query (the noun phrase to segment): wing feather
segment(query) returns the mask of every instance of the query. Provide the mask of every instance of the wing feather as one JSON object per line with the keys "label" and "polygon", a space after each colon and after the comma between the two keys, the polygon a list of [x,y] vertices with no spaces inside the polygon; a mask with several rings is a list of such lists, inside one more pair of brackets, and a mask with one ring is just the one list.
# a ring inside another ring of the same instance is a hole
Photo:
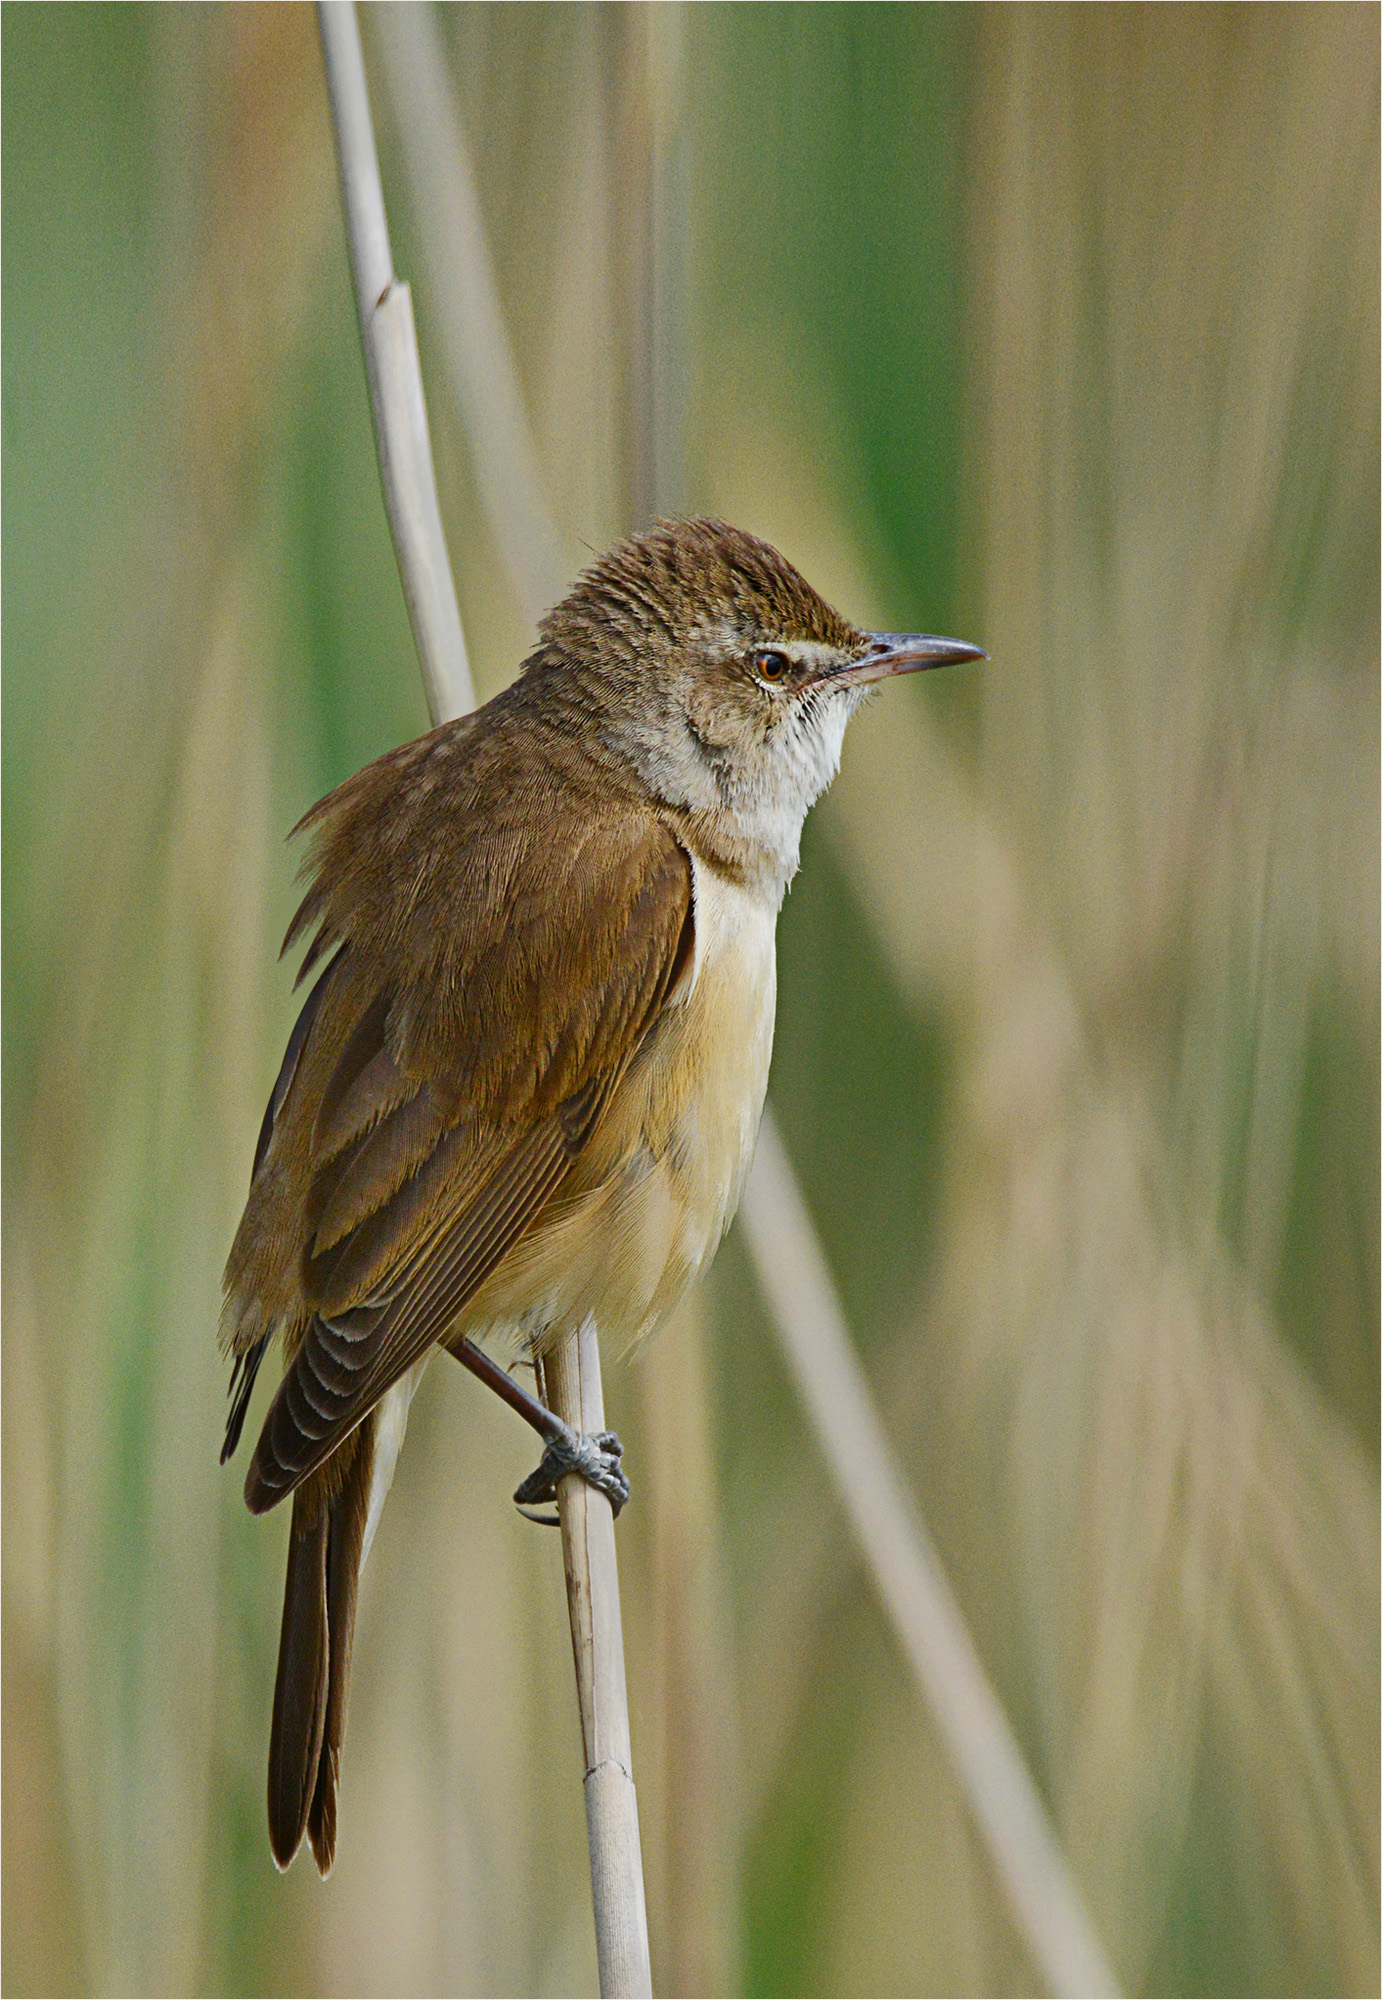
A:
{"label": "wing feather", "polygon": [[310,1474],[447,1327],[561,1179],[573,1156],[558,1118],[552,1118],[506,1161],[495,1183],[465,1208],[412,1261],[391,1297],[331,1317],[319,1312],[312,1320],[269,1413],[247,1480],[246,1497],[253,1512],[263,1511]]}
{"label": "wing feather", "polygon": [[[306,1273],[309,1301],[349,1285],[368,1283],[368,1261],[361,1257],[367,1243],[382,1230],[387,1237],[393,1215],[401,1223],[465,1141],[466,1131],[448,1120],[448,1109],[426,1082],[318,1172],[307,1214],[313,1226]],[[343,1271],[359,1269],[358,1278],[336,1276]]]}
{"label": "wing feather", "polygon": [[273,1133],[296,1075],[300,1060],[327,985],[338,967],[343,951],[338,951],[312,988],[300,1011],[288,1041],[278,1075],[263,1117],[252,1168],[251,1182],[257,1177],[266,1157]]}
{"label": "wing feather", "polygon": [[[385,1038],[393,994],[387,986],[381,987],[363,1010],[335,1064],[318,1106],[313,1133],[314,1148],[320,1158],[330,1157],[368,1125],[385,1106],[384,1090],[379,1087],[384,1075],[374,1068],[381,1057],[387,1057],[390,1069],[397,1070]],[[373,1090],[367,1079],[376,1081]]]}
{"label": "wing feather", "polygon": [[[343,949],[337,952],[313,986],[296,1019],[261,1123],[251,1173],[251,1186],[257,1180],[268,1153],[272,1138],[293,1084],[325,990],[343,957]],[[236,1451],[259,1369],[268,1344],[268,1334],[262,1334],[235,1354],[228,1394],[230,1405],[220,1458],[223,1465]]]}
{"label": "wing feather", "polygon": [[385,1392],[451,1324],[517,1240],[533,1226],[588,1141],[608,1100],[688,962],[693,922],[690,861],[656,821],[595,815],[570,842],[472,854],[479,903],[501,883],[508,903],[446,934],[420,896],[410,904],[409,922],[427,922],[410,963],[428,962],[431,977],[411,980],[404,1005],[389,979],[400,959],[369,926],[318,897],[311,914],[347,946],[352,977],[329,994],[318,1059],[302,1104],[301,1267],[303,1333],[265,1422],[246,1484],[246,1500],[256,1513],[274,1504],[327,1459]]}

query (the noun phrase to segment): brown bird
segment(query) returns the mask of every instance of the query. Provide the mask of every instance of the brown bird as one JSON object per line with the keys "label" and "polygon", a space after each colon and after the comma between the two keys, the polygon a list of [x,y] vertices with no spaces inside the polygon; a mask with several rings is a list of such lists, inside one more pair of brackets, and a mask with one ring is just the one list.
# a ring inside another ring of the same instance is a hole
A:
{"label": "brown bird", "polygon": [[713,520],[663,524],[610,551],[547,618],[517,681],[482,708],[376,760],[308,812],[310,885],[283,947],[313,933],[299,977],[326,960],[292,1033],[262,1126],[247,1205],[226,1268],[222,1342],[236,1356],[223,1461],[234,1450],[266,1343],[280,1335],[288,1361],[249,1468],[245,1501],[256,1514],[294,1495],[267,1799],[272,1854],[286,1868],[306,1831],[322,1874],[331,1867],[357,1580],[392,1476],[412,1392],[430,1349],[442,1342],[529,1416],[550,1442],[542,1466],[516,1497],[541,1497],[573,1466],[622,1503],[618,1440],[577,1438],[477,1349],[537,1353],[590,1319],[623,1347],[644,1338],[672,1309],[733,1218],[758,1133],[774,1029],[776,914],[796,868],[804,814],[836,773],[846,724],[871,685],[890,675],[983,656],[955,640],[862,632],[838,614],[768,544]]}

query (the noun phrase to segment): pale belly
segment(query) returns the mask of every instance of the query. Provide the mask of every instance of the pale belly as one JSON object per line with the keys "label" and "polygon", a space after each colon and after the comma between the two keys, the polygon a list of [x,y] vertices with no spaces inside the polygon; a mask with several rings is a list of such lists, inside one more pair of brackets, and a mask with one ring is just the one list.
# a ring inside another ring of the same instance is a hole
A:
{"label": "pale belly", "polygon": [[617,1352],[644,1338],[672,1311],[690,1282],[707,1263],[735,1213],[756,1142],[771,1056],[775,999],[775,907],[696,865],[696,956],[689,991],[665,1011],[651,1044],[624,1080],[601,1120],[565,1199],[507,1256],[458,1322],[470,1337],[543,1348],[591,1316]]}

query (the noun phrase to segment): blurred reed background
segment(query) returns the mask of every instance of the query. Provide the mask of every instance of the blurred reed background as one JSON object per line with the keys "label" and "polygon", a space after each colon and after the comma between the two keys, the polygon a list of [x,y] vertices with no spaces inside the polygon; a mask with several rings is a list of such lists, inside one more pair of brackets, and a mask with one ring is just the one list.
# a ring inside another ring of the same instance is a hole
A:
{"label": "blurred reed background", "polygon": [[[980,639],[991,665],[895,689],[858,722],[783,915],[775,1103],[881,1404],[1122,1981],[1149,1994],[1378,1990],[1378,14],[1376,8],[820,7],[452,7],[437,15],[536,448],[568,571],[668,494],[774,538],[853,617]],[[594,1989],[579,1757],[558,1551],[507,1504],[532,1455],[527,1435],[444,1360],[429,1373],[363,1588],[337,1872],[274,1875],[262,1805],[285,1522],[251,1522],[217,1457],[226,1373],[213,1346],[220,1271],[293,1002],[274,954],[294,898],[284,831],[318,794],[426,720],[381,506],[310,10],[7,6],[3,16],[5,740],[4,1919],[5,1992],[537,1992]],[[698,1303],[607,1387],[637,1487],[620,1546],[657,1991],[1031,1991],[1035,1977],[940,1745],[859,1564],[733,1235]],[[528,644],[541,567],[499,547],[443,360],[446,244],[429,235],[383,86],[388,24],[365,13],[399,270],[414,281],[446,517],[480,693],[502,685]]]}

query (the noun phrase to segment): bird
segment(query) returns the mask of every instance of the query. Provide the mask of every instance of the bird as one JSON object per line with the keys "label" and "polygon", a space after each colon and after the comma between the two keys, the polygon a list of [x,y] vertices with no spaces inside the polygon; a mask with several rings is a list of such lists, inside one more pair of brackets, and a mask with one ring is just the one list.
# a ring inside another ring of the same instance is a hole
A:
{"label": "bird", "polygon": [[886,677],[986,656],[964,641],[863,631],[834,610],[772,545],[719,520],[659,522],[598,558],[539,625],[537,643],[512,683],[482,707],[376,759],[314,806],[293,831],[309,835],[305,892],[283,947],[310,938],[297,980],[317,974],[294,1025],[262,1123],[246,1205],[226,1265],[220,1339],[234,1362],[222,1462],[236,1449],[263,1354],[278,1338],[286,1361],[249,1465],[244,1498],[255,1515],[293,1498],[270,1746],[267,1814],[273,1860],[286,1869],[305,1836],[323,1877],[332,1866],[358,1579],[394,1470],[417,1377],[435,1347],[446,1346],[537,1425],[549,1450],[515,1499],[543,1497],[574,1467],[619,1506],[628,1492],[617,1437],[572,1434],[493,1357],[537,1356],[593,1318],[602,1338],[632,1349],[662,1322],[712,1255],[738,1207],[764,1104],[774,1030],[776,917],[797,867],[804,816],[836,774],[848,719]]}

